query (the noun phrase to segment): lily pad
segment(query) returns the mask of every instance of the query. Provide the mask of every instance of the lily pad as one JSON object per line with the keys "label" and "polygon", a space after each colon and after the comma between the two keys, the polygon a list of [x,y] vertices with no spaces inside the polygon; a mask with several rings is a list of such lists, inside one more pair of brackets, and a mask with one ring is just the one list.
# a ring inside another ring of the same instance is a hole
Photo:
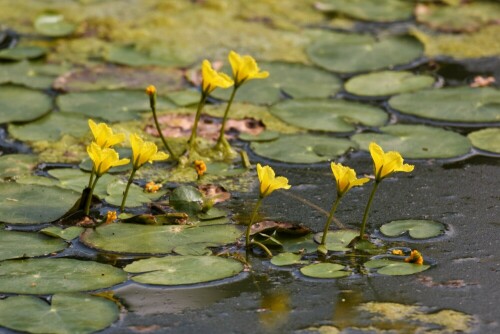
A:
{"label": "lily pad", "polygon": [[449,158],[461,156],[469,152],[471,148],[471,144],[467,138],[457,133],[439,128],[437,128],[421,125],[409,125],[397,124],[379,128],[382,133],[364,133],[353,135],[352,140],[358,143],[361,149],[368,151],[369,142],[375,141],[387,151],[399,151],[403,157],[413,159],[445,158]]}
{"label": "lily pad", "polygon": [[51,99],[47,95],[37,91],[26,88],[14,86],[0,86],[0,123],[16,122],[20,122],[33,120],[49,112],[52,107]]}
{"label": "lily pad", "polygon": [[70,35],[75,31],[76,27],[73,23],[66,21],[62,14],[54,13],[47,13],[37,17],[34,23],[35,30],[44,36],[55,37],[62,37]]}
{"label": "lily pad", "polygon": [[170,196],[169,200],[169,204],[173,207],[178,211],[185,212],[189,214],[194,214],[200,212],[203,202],[203,196],[201,192],[196,188],[192,186],[180,186],[175,189]]}
{"label": "lily pad", "polygon": [[[105,201],[111,205],[120,206],[122,201],[126,185],[125,181],[117,179],[112,182],[108,184],[106,190],[109,195],[105,197]],[[142,206],[143,204],[151,202],[151,200],[143,190],[142,188],[134,184],[131,184],[128,194],[126,203],[125,207],[135,207]],[[160,192],[154,193],[159,197],[166,192],[162,190]]]}
{"label": "lily pad", "polygon": [[144,50],[132,45],[124,45],[122,46],[114,45],[110,47],[105,55],[105,59],[110,62],[122,65],[135,66],[155,66],[176,67],[174,66],[184,67],[189,65],[194,61],[181,55],[175,50],[167,47],[163,47],[159,45],[151,47],[149,50]]}
{"label": "lily pad", "polygon": [[412,263],[406,263],[406,262],[387,259],[374,259],[369,261],[364,264],[366,268],[371,269],[378,269],[377,273],[384,275],[409,275],[421,272],[426,270],[430,268],[430,265],[426,265],[424,264],[420,265]]}
{"label": "lily pad", "polygon": [[51,222],[63,216],[74,204],[81,195],[72,191],[54,187],[48,187],[36,185],[16,184],[18,183],[0,183],[0,192],[3,196],[0,200],[0,221],[11,224],[37,224]]}
{"label": "lily pad", "polygon": [[300,237],[295,238],[287,237],[285,238],[280,236],[279,240],[281,243],[284,252],[302,252],[306,254],[312,253],[316,252],[318,246],[316,242],[314,241],[312,232],[308,234]]}
{"label": "lily pad", "polygon": [[[356,237],[359,236],[359,232],[352,230],[337,230],[335,231],[328,231],[326,239],[326,246],[327,250],[332,251],[343,252],[351,249],[347,247],[352,240]],[[318,243],[320,243],[322,238],[323,232],[318,232],[320,233],[315,234],[314,239]]]}
{"label": "lily pad", "polygon": [[[48,173],[52,176],[58,179],[61,182],[56,186],[66,189],[70,189],[80,193],[88,186],[89,179],[90,177],[90,173],[85,173],[78,169],[68,168],[61,168],[59,169],[51,169]],[[104,174],[99,180],[94,191],[94,195],[100,198],[104,198],[108,195],[107,188],[108,184],[116,181],[118,177],[108,174]]]}
{"label": "lily pad", "polygon": [[56,226],[52,226],[45,228],[40,231],[42,233],[53,237],[57,237],[63,239],[67,241],[70,241],[74,239],[80,235],[85,229],[82,227],[73,226],[63,229]]}
{"label": "lily pad", "polygon": [[37,89],[46,89],[50,88],[57,75],[61,74],[67,69],[63,66],[58,65],[34,64],[27,61],[20,61],[20,62],[0,64],[0,83],[3,84],[8,83],[15,84]]}
{"label": "lily pad", "polygon": [[301,254],[297,254],[286,252],[284,253],[280,253],[272,258],[271,261],[272,264],[278,266],[285,266],[297,264],[303,264],[308,262],[306,261],[301,261],[302,256]]}
{"label": "lily pad", "polygon": [[444,233],[445,228],[443,224],[441,223],[429,220],[396,220],[381,226],[380,230],[385,236],[394,237],[400,236],[408,232],[410,237],[416,239],[426,239],[438,236]]}
{"label": "lily pad", "polygon": [[386,96],[410,92],[432,87],[435,81],[433,77],[428,75],[416,75],[411,72],[405,71],[383,71],[357,76],[347,81],[345,85],[346,92],[360,96]]}
{"label": "lily pad", "polygon": [[16,46],[18,47],[5,49],[0,50],[0,60],[17,60],[32,59],[39,58],[45,55],[47,51],[45,48],[34,46]]}
{"label": "lily pad", "polygon": [[317,264],[312,264],[301,268],[300,271],[304,276],[315,278],[322,278],[327,279],[340,278],[348,276],[352,273],[344,270],[346,267],[342,265],[338,264],[330,263],[315,263]]}
{"label": "lily pad", "polygon": [[413,93],[409,93],[396,96],[389,100],[390,106],[404,114],[414,115],[420,117],[442,121],[472,123],[500,122],[500,90],[492,88],[451,87],[432,90],[425,90]]}
{"label": "lily pad", "polygon": [[30,174],[33,169],[36,165],[38,159],[35,155],[21,154],[10,154],[6,155],[0,156],[0,178],[5,178],[14,177],[26,174]]}
{"label": "lily pad", "polygon": [[270,110],[271,113],[286,122],[295,126],[311,130],[339,132],[350,132],[356,129],[356,124],[361,124],[367,126],[382,126],[388,121],[388,115],[382,110],[375,107],[360,103],[341,100],[298,100],[294,99],[276,103]]}
{"label": "lily pad", "polygon": [[311,44],[307,49],[307,53],[312,62],[321,67],[335,72],[346,73],[358,72],[375,70],[407,64],[420,57],[423,53],[423,47],[418,40],[409,36],[396,36],[384,37],[377,39],[369,35],[334,33],[326,34]]}
{"label": "lily pad", "polygon": [[72,292],[94,290],[111,287],[124,281],[127,279],[127,274],[122,270],[109,265],[90,261],[81,261],[72,259],[60,258],[55,259],[48,258],[44,259],[10,260],[0,262],[0,293],[37,294],[52,294],[60,292]]}
{"label": "lily pad", "polygon": [[107,251],[126,253],[161,254],[170,253],[175,247],[190,244],[205,242],[221,245],[233,243],[243,234],[235,225],[212,225],[208,226],[168,225],[159,226],[115,223],[100,227],[95,230],[88,229],[81,235],[81,241],[89,247]]}
{"label": "lily pad", "polygon": [[179,255],[188,256],[186,255],[193,256],[207,256],[212,255],[213,252],[207,247],[216,247],[217,245],[218,244],[208,243],[190,243],[192,244],[183,245],[175,247],[173,251],[177,254]]}
{"label": "lily pad", "polygon": [[226,217],[228,214],[229,213],[224,210],[219,208],[213,207],[208,210],[209,211],[203,212],[202,212],[197,215],[200,220],[211,220]]}
{"label": "lily pad", "polygon": [[243,270],[243,266],[241,262],[232,259],[213,256],[169,256],[160,258],[153,258],[136,261],[126,266],[124,270],[130,273],[140,273],[131,279],[140,283],[162,285],[178,285],[193,284],[218,280],[235,276]]}
{"label": "lily pad", "polygon": [[101,330],[107,327],[119,318],[119,309],[117,304],[106,298],[74,293],[72,294],[56,294],[52,296],[49,305],[46,301],[34,296],[15,296],[0,300],[0,326],[6,327],[20,332],[37,333],[52,333],[56,334],[77,333],[93,333]]}
{"label": "lily pad", "polygon": [[61,251],[67,247],[67,243],[60,239],[48,237],[37,233],[26,232],[8,231],[0,229],[0,261],[17,258],[28,257],[42,256]]}
{"label": "lily pad", "polygon": [[275,131],[268,131],[266,130],[257,135],[253,135],[246,133],[240,133],[238,137],[240,140],[247,141],[255,141],[260,142],[271,141],[277,139],[280,135],[280,133]]}
{"label": "lily pad", "polygon": [[405,0],[379,0],[374,2],[362,0],[322,0],[315,6],[320,10],[326,12],[334,12],[343,14],[359,20],[381,22],[388,22],[409,19],[413,13],[414,4]]}
{"label": "lily pad", "polygon": [[274,160],[293,163],[313,163],[331,160],[345,153],[352,148],[357,148],[356,144],[350,140],[331,137],[305,134],[300,134],[296,135],[282,135],[277,140],[269,142],[251,142],[251,149],[258,155]]}
{"label": "lily pad", "polygon": [[472,143],[473,146],[479,149],[489,152],[500,153],[500,129],[496,128],[491,128],[472,132],[467,136]]}

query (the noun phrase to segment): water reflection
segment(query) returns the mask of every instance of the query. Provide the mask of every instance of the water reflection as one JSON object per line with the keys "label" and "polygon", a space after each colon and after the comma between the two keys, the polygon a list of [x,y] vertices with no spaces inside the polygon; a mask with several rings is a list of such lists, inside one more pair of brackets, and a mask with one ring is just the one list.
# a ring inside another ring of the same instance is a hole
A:
{"label": "water reflection", "polygon": [[266,331],[271,332],[277,332],[278,329],[288,322],[291,309],[290,295],[287,290],[280,290],[276,291],[268,292],[262,294],[261,302],[259,312],[259,322]]}

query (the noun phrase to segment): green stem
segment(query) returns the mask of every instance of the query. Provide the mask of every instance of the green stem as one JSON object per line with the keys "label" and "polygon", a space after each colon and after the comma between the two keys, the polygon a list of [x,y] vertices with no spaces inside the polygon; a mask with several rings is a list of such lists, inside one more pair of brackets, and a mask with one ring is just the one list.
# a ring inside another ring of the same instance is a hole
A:
{"label": "green stem", "polygon": [[197,132],[198,123],[201,116],[201,112],[205,104],[207,96],[209,95],[204,92],[203,91],[198,105],[198,106],[191,134],[188,142],[191,150],[193,149],[195,144]]}
{"label": "green stem", "polygon": [[90,191],[86,200],[84,212],[86,216],[88,216],[90,211],[90,207],[94,190],[98,180],[99,180],[100,176],[96,174],[95,180],[90,188]]}
{"label": "green stem", "polygon": [[178,158],[164,137],[161,130],[158,120],[156,112],[156,96],[155,94],[151,96],[150,97],[150,105],[152,112],[156,128],[163,143],[165,147],[171,156],[174,160],[177,160]]}
{"label": "green stem", "polygon": [[259,209],[263,199],[262,197],[259,197],[259,199],[256,204],[252,214],[251,219],[247,227],[246,232],[246,247],[249,248],[250,246],[250,233],[251,227],[253,224],[257,215],[258,209]]}
{"label": "green stem", "polygon": [[272,253],[265,245],[261,243],[256,241],[253,241],[249,244],[251,245],[255,245],[260,247],[268,256],[272,258],[273,257]]}
{"label": "green stem", "polygon": [[369,211],[371,206],[374,195],[378,187],[380,181],[375,181],[375,183],[371,193],[364,213],[361,227],[360,234],[359,238],[362,239],[364,235],[365,229]]}
{"label": "green stem", "polygon": [[88,187],[90,188],[93,182],[93,180],[95,172],[95,168],[93,165],[89,180]]}
{"label": "green stem", "polygon": [[236,92],[239,87],[240,86],[234,85],[233,88],[230,98],[228,101],[225,111],[222,123],[220,130],[219,137],[217,143],[217,145],[221,145],[225,137],[225,128],[228,116],[229,111],[234,99]]}
{"label": "green stem", "polygon": [[328,217],[323,233],[321,243],[321,245],[325,245],[326,241],[327,233],[335,212],[342,196],[337,196],[337,197],[333,205]]}
{"label": "green stem", "polygon": [[128,180],[123,196],[122,202],[120,208],[120,212],[123,212],[128,194],[129,189],[131,184],[132,184],[134,176],[137,170],[138,169],[134,167]]}

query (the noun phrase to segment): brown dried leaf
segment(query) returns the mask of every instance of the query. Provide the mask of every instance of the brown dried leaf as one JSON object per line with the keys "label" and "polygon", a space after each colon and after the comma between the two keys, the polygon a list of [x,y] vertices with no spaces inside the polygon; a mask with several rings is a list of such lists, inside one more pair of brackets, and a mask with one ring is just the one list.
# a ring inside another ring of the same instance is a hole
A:
{"label": "brown dried leaf", "polygon": [[215,204],[229,200],[231,198],[231,194],[224,188],[221,186],[213,184],[206,184],[202,185],[199,185],[198,188],[205,198],[211,201]]}
{"label": "brown dried leaf", "polygon": [[270,234],[275,231],[279,233],[295,235],[305,235],[311,233],[311,229],[307,227],[300,225],[292,223],[271,221],[267,220],[253,224],[251,228],[251,235],[259,233],[263,233]]}

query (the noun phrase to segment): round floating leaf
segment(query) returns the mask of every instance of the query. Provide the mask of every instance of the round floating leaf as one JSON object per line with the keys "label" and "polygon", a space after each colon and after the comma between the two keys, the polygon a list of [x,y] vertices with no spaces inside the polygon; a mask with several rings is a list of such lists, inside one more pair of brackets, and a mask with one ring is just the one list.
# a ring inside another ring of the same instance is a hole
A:
{"label": "round floating leaf", "polygon": [[72,240],[79,236],[85,229],[82,227],[73,226],[63,229],[55,226],[51,226],[41,230],[40,232],[53,237],[57,237],[68,241]]}
{"label": "round floating leaf", "polygon": [[[358,147],[355,143],[349,140],[330,137],[305,134],[300,134],[296,135],[282,135],[277,140],[269,142],[252,142],[251,147],[254,152],[259,155],[271,159],[285,162],[296,163],[313,163],[331,160],[347,152],[349,149]],[[322,152],[329,152],[326,155]]]}
{"label": "round floating leaf", "polygon": [[336,72],[345,73],[367,71],[394,67],[394,66],[406,64],[421,56],[423,52],[423,47],[415,38],[408,36],[394,36],[377,39],[368,35],[351,34],[331,33],[333,34],[324,35],[318,40],[312,43],[307,49],[307,53],[312,62],[326,69]]}
{"label": "round floating leaf", "polygon": [[216,247],[217,245],[218,244],[208,243],[193,243],[195,244],[190,244],[178,246],[173,249],[174,253],[185,256],[187,255],[192,256],[205,256],[212,255],[212,251],[207,247]]}
{"label": "round floating leaf", "polygon": [[67,243],[60,239],[48,237],[37,233],[26,232],[8,231],[0,229],[0,261],[7,259],[11,259],[25,257],[31,257],[48,255],[48,254],[61,251],[67,247]]}
{"label": "round floating leaf", "polygon": [[377,273],[385,275],[409,275],[421,272],[426,270],[430,268],[430,265],[421,265],[399,261],[387,259],[374,259],[369,261],[364,264],[366,268],[373,269],[377,269],[378,267]]}
{"label": "round floating leaf", "polygon": [[88,229],[81,235],[81,241],[90,247],[107,251],[128,253],[161,254],[170,253],[176,247],[190,244],[203,243],[211,243],[219,245],[233,243],[243,234],[236,226],[232,225],[191,226],[185,225],[167,225],[159,226],[115,223],[100,227],[95,230]]}
{"label": "round floating leaf", "polygon": [[9,83],[16,84],[37,89],[49,89],[57,76],[63,73],[67,70],[63,65],[43,64],[33,64],[27,61],[19,61],[21,62],[0,64],[0,84]]}
{"label": "round floating leaf", "polygon": [[[59,184],[56,186],[66,189],[70,189],[80,193],[88,186],[89,179],[90,177],[90,173],[85,173],[78,169],[68,168],[63,168],[59,169],[51,169],[48,173],[59,180]],[[115,182],[118,178],[112,175],[108,174],[104,174],[99,180],[94,190],[94,195],[100,198],[104,198],[108,195],[107,190],[108,184]]]}
{"label": "round floating leaf", "polygon": [[399,72],[393,71],[383,71],[379,72],[356,76],[347,81],[345,85],[346,92],[360,96],[386,96],[410,92],[432,87],[435,81],[433,77],[428,75],[416,75],[410,72],[404,71]]}
{"label": "round floating leaf", "polygon": [[[126,185],[125,181],[117,179],[107,185],[107,190],[108,196],[105,197],[105,201],[111,205],[120,206],[122,201]],[[142,188],[134,184],[131,184],[125,205],[127,207],[135,207],[142,206],[143,204],[151,202],[151,200],[143,190]],[[160,196],[166,192],[162,191],[154,194]]]}
{"label": "round floating leaf", "polygon": [[16,122],[29,121],[37,118],[49,112],[52,107],[51,99],[46,95],[38,91],[33,90],[21,87],[11,86],[0,86],[0,123]]}
{"label": "round floating leaf", "polygon": [[124,270],[130,273],[139,273],[139,275],[133,276],[132,280],[140,283],[162,285],[176,285],[193,284],[218,280],[234,276],[243,270],[243,266],[241,262],[232,259],[213,256],[168,256],[161,258],[153,258],[136,261],[126,266]]}
{"label": "round floating leaf", "polygon": [[37,161],[37,157],[35,155],[19,154],[10,154],[6,155],[0,156],[0,178],[14,177],[26,174],[30,174],[32,170],[36,165]]}
{"label": "round floating leaf", "polygon": [[301,268],[300,271],[303,275],[314,278],[339,278],[348,276],[352,273],[342,270],[346,267],[340,264],[326,263],[318,263],[316,264],[312,264]]}
{"label": "round floating leaf", "polygon": [[491,128],[472,132],[467,136],[472,143],[473,146],[479,149],[487,151],[496,153],[500,153],[500,129],[496,128]]}
{"label": "round floating leaf", "polygon": [[295,238],[287,237],[280,237],[279,240],[282,245],[283,251],[288,252],[302,252],[306,254],[313,253],[317,251],[318,244],[314,241],[312,232],[308,234],[300,237]]}
{"label": "round floating leaf", "polygon": [[16,60],[33,59],[38,58],[46,54],[47,50],[43,48],[35,46],[18,46],[14,48],[0,50],[0,60]]}
{"label": "round floating leaf", "polygon": [[211,220],[225,217],[229,214],[224,210],[219,208],[213,207],[206,212],[202,212],[197,215],[200,220]]}
{"label": "round floating leaf", "polygon": [[59,292],[70,292],[94,290],[110,287],[126,280],[128,275],[122,270],[112,266],[91,261],[81,261],[72,259],[60,258],[55,259],[47,258],[45,259],[11,260],[0,262],[0,293],[37,294],[53,294]]}
{"label": "round floating leaf", "polygon": [[445,228],[443,224],[441,223],[429,220],[399,220],[397,221],[393,221],[382,226],[381,225],[380,231],[385,235],[391,237],[395,237],[400,236],[407,232],[408,232],[411,238],[418,239],[425,239],[435,237],[440,235],[444,233]]}
{"label": "round floating leaf", "polygon": [[3,196],[0,200],[0,221],[11,224],[37,224],[51,222],[61,217],[73,206],[80,196],[78,193],[56,187],[48,187],[36,185],[32,185],[12,183],[0,183],[0,192]]}
{"label": "round floating leaf", "polygon": [[360,124],[368,126],[381,126],[386,123],[388,116],[383,110],[369,105],[341,100],[298,100],[294,99],[276,103],[270,110],[271,113],[286,122],[295,126],[311,130],[339,132],[350,132],[356,129],[355,125]]}
{"label": "round floating leaf", "polygon": [[174,66],[184,67],[191,64],[192,60],[185,56],[181,55],[175,49],[166,47],[162,45],[154,45],[148,50],[141,50],[133,46],[110,46],[107,53],[105,55],[106,60],[113,63],[131,66],[162,66],[169,67],[167,66],[176,67]]}
{"label": "round floating leaf", "polygon": [[63,15],[55,13],[46,13],[48,14],[41,15],[35,20],[34,25],[36,31],[45,36],[54,37],[62,37],[70,35],[75,31],[76,27],[73,23],[66,21]]}
{"label": "round floating leaf", "polygon": [[[335,231],[328,231],[326,239],[326,246],[327,250],[332,251],[347,251],[351,249],[347,247],[352,240],[359,235],[359,232],[352,230],[337,230]],[[314,239],[317,243],[320,243],[322,238],[323,233],[322,232],[315,234]]]}
{"label": "round floating leaf", "polygon": [[104,298],[82,294],[72,293],[74,294],[57,294],[53,295],[49,305],[46,301],[34,296],[15,296],[0,300],[0,326],[6,327],[20,332],[37,333],[52,333],[56,334],[77,333],[93,333],[101,330],[107,327],[119,318],[119,308],[113,301]]}
{"label": "round floating leaf", "polygon": [[389,101],[390,106],[404,114],[414,115],[420,117],[443,121],[471,123],[484,122],[500,122],[500,90],[491,88],[452,87],[432,90],[427,90],[399,95],[392,98]]}
{"label": "round floating leaf", "polygon": [[277,139],[280,135],[280,133],[275,131],[268,131],[266,130],[257,135],[253,135],[246,133],[240,133],[238,137],[240,140],[247,141],[255,141],[259,142],[270,141]]}
{"label": "round floating leaf", "polygon": [[[263,62],[258,65],[263,70],[267,70],[270,74],[268,78],[248,81],[238,89],[235,99],[237,101],[261,104],[271,104],[280,100],[282,96],[282,92],[295,98],[326,98],[338,92],[341,86],[341,82],[338,77],[321,69],[301,64],[272,62],[268,63]],[[228,100],[231,93],[231,89],[219,89],[214,91],[212,95],[217,98]],[[232,73],[229,69],[227,73]]]}
{"label": "round floating leaf", "polygon": [[51,113],[33,122],[22,124],[9,124],[8,132],[14,138],[23,141],[41,141],[39,140],[55,141],[59,140],[64,134],[68,134],[78,138],[85,136],[89,132],[88,127],[88,118],[81,115],[59,112],[55,113]]}
{"label": "round floating leaf", "polygon": [[418,159],[439,158],[450,158],[464,155],[470,151],[471,145],[467,138],[457,133],[438,128],[421,125],[391,125],[379,128],[382,133],[368,133],[356,134],[351,139],[358,143],[361,149],[368,151],[369,143],[373,141],[380,145],[386,151],[399,151],[404,158]]}
{"label": "round floating leaf", "polygon": [[319,10],[327,12],[337,12],[349,16],[353,18],[367,21],[388,22],[408,19],[412,16],[414,4],[405,0],[379,0],[374,2],[363,0],[321,0],[316,6]]}
{"label": "round floating leaf", "polygon": [[301,254],[297,254],[291,253],[285,252],[287,253],[281,253],[275,256],[271,259],[271,263],[274,265],[279,266],[285,266],[297,264],[303,264],[308,262],[306,261],[301,261],[302,256]]}
{"label": "round floating leaf", "polygon": [[169,204],[174,207],[178,211],[185,212],[189,214],[198,212],[201,210],[203,201],[203,196],[201,192],[196,188],[192,186],[180,186],[174,190],[170,196],[169,200]]}

